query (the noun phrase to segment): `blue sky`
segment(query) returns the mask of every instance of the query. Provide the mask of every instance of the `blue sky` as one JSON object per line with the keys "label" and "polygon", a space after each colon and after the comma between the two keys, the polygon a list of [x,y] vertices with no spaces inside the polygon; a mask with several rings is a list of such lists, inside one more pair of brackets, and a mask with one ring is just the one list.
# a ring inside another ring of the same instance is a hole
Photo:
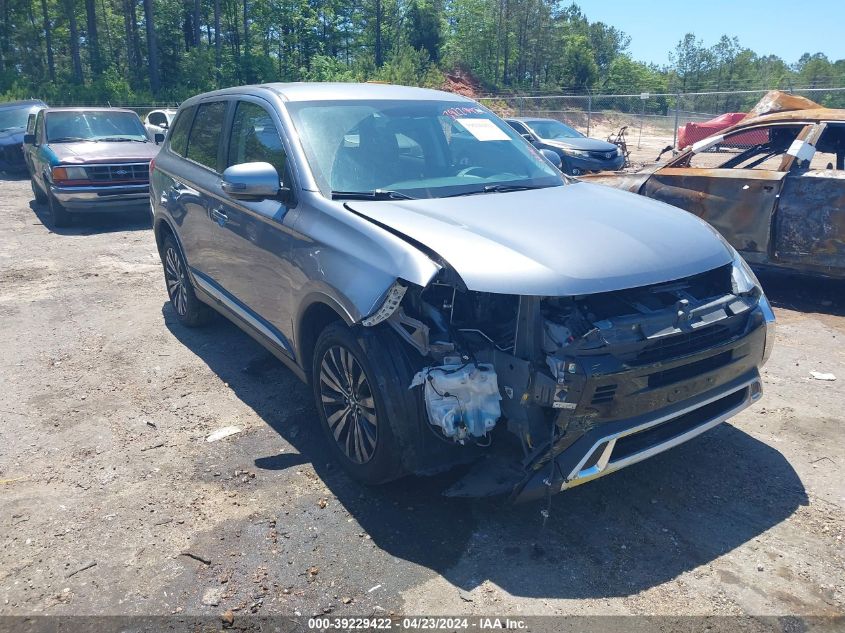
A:
{"label": "blue sky", "polygon": [[715,44],[722,34],[738,37],[742,46],[750,48],[761,55],[774,54],[792,64],[805,52],[826,54],[832,61],[845,58],[845,35],[842,30],[845,23],[845,0],[832,0],[825,2],[802,2],[794,0],[701,0],[697,2],[658,0],[582,0],[577,3],[590,21],[602,21],[627,33],[631,38],[630,52],[634,59],[661,64],[669,63],[669,54],[686,32],[692,32],[708,46]]}

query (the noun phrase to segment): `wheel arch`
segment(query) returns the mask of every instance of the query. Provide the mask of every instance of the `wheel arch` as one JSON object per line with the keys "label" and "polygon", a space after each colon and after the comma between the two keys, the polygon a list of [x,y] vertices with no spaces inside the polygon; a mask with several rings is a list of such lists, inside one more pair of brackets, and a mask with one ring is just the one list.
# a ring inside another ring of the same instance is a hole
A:
{"label": "wheel arch", "polygon": [[354,325],[354,322],[344,309],[333,299],[325,294],[311,297],[303,303],[299,311],[296,324],[296,336],[297,356],[309,382],[312,371],[312,358],[316,342],[322,331],[330,324],[336,322],[341,322],[350,327]]}
{"label": "wheel arch", "polygon": [[175,231],[168,221],[163,216],[155,219],[154,230],[154,235],[158,251],[161,256],[164,241],[167,235],[172,236],[181,250],[181,243]]}

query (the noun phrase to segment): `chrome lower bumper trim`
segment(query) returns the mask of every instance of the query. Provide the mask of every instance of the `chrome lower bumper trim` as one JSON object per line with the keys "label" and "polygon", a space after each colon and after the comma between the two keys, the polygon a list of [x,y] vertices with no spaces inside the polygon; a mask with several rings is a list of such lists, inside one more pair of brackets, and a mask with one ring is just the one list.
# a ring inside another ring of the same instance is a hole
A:
{"label": "chrome lower bumper trim", "polygon": [[149,185],[145,184],[138,185],[64,187],[54,186],[50,187],[51,194],[64,206],[71,208],[80,207],[93,210],[99,208],[149,204]]}
{"label": "chrome lower bumper trim", "polygon": [[[561,485],[561,490],[574,487],[651,457],[685,442],[720,424],[749,406],[762,395],[762,384],[759,378],[755,378],[737,387],[714,396],[687,408],[622,431],[603,437],[595,442]],[[618,440],[647,430],[680,417],[716,401],[746,389],[748,393],[740,404],[672,438],[616,460],[613,459],[613,452]],[[585,464],[603,444],[601,455],[592,466],[585,468]]]}

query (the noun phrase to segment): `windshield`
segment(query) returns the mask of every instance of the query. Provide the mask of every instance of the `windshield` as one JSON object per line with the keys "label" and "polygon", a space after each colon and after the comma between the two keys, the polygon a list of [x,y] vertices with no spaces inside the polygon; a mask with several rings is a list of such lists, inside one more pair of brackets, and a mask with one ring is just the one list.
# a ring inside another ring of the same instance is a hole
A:
{"label": "windshield", "polygon": [[0,131],[15,128],[25,128],[27,124],[29,114],[38,111],[38,106],[28,106],[26,107],[12,108],[0,110]]}
{"label": "windshield", "polygon": [[64,112],[48,112],[46,118],[47,142],[97,141],[133,141],[144,142],[148,141],[146,131],[137,115],[131,112],[115,112],[99,111],[89,112],[66,111]]}
{"label": "windshield", "polygon": [[534,120],[525,122],[539,138],[551,140],[569,138],[579,138],[584,136],[572,128],[558,121],[550,120]]}
{"label": "windshield", "polygon": [[534,188],[564,185],[564,178],[553,166],[506,124],[476,104],[466,102],[430,101],[378,101],[330,101],[289,103],[288,107],[302,143],[308,162],[322,192],[327,196],[342,197],[351,193],[392,194],[384,197],[431,198],[521,188]]}

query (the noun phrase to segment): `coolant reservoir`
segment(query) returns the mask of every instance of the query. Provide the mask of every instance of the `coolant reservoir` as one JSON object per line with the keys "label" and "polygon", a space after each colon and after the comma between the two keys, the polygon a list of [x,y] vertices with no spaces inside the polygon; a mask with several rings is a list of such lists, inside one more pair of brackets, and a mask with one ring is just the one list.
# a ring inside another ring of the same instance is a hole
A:
{"label": "coolant reservoir", "polygon": [[445,436],[461,442],[468,437],[482,438],[494,428],[497,421],[501,415],[500,402],[501,398],[493,365],[482,363],[455,364],[425,368],[417,374],[412,382],[411,387],[423,384],[426,407],[430,423],[440,428]]}

